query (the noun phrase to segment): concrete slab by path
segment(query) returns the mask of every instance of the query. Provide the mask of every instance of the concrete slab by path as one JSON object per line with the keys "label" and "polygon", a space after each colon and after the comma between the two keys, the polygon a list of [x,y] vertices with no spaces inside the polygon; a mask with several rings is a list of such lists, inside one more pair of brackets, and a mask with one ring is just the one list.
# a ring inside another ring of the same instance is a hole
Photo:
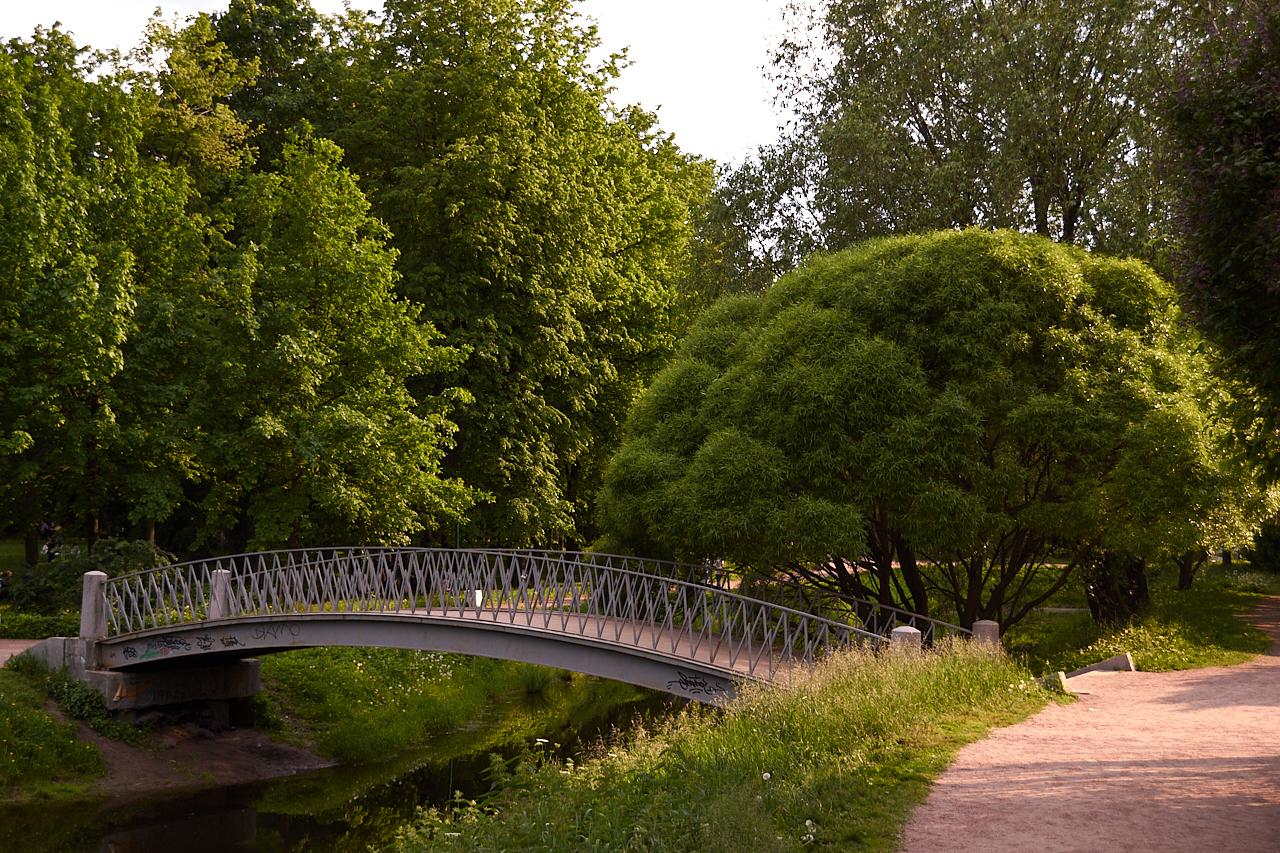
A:
{"label": "concrete slab by path", "polygon": [[[1097,853],[1120,850],[1130,853],[1198,853],[1220,850],[1236,853],[1275,853],[1280,850],[1280,655],[1273,651],[1248,664],[1171,673],[1091,672],[1069,680],[1070,687],[1086,692],[1073,705],[1051,706],[1024,723],[995,731],[983,741],[966,746],[909,823],[905,837],[906,853]],[[1280,637],[1280,599],[1271,599],[1253,615],[1254,622]]]}

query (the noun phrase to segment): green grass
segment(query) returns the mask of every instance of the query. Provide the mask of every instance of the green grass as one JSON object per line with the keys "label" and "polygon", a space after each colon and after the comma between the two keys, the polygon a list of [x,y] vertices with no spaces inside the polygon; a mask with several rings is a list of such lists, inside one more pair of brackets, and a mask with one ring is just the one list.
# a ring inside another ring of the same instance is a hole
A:
{"label": "green grass", "polygon": [[553,762],[535,750],[512,767],[494,764],[496,792],[488,801],[459,803],[455,809],[428,811],[403,832],[393,848],[401,853],[434,850],[501,851],[751,851],[825,849],[876,851],[896,850],[904,820],[927,793],[930,781],[948,765],[959,745],[981,736],[989,726],[1017,721],[1049,702],[1049,695],[1012,662],[993,659],[960,643],[915,658],[854,652],[839,655],[796,680],[789,689],[751,688],[725,713],[694,705],[661,727],[576,765]]}
{"label": "green grass", "polygon": [[544,688],[557,677],[554,671],[526,665],[464,656],[392,649],[321,648],[294,651],[263,657],[263,680],[277,704],[279,713],[299,721],[312,732],[315,749],[340,761],[357,762],[384,759],[428,736],[458,727],[476,715],[490,696],[516,689],[534,692]]}
{"label": "green grass", "polygon": [[59,723],[42,709],[48,695],[43,680],[29,678],[8,669],[0,670],[0,783],[7,797],[31,788],[43,788],[60,781],[84,782],[100,774],[106,769],[101,755],[95,747],[77,740],[74,723]]}
{"label": "green grass", "polygon": [[9,571],[16,573],[24,566],[25,557],[24,542],[19,539],[0,539],[0,572]]}
{"label": "green grass", "polygon": [[1100,627],[1094,623],[1087,611],[1075,613],[1037,613],[1012,628],[1004,637],[1005,645],[1034,672],[1072,671],[1128,651],[1140,670],[1165,671],[1238,664],[1270,649],[1270,636],[1239,618],[1259,604],[1265,594],[1280,590],[1280,577],[1250,570],[1247,565],[1224,568],[1218,563],[1202,570],[1191,590],[1181,591],[1173,588],[1177,578],[1158,575],[1152,579],[1152,604],[1148,611],[1128,624]]}

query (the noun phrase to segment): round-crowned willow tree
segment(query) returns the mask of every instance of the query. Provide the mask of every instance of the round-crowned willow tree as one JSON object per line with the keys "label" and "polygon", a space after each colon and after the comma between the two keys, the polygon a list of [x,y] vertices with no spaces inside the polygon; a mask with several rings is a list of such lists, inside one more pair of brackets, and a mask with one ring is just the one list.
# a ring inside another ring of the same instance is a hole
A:
{"label": "round-crowned willow tree", "polygon": [[[1244,467],[1229,466],[1208,436],[1211,387],[1201,354],[1178,323],[1169,287],[1142,263],[1097,257],[1038,237],[974,230],[870,241],[837,254],[815,256],[760,297],[729,297],[717,303],[693,328],[674,363],[655,381],[630,414],[627,440],[608,468],[600,504],[606,546],[689,558],[722,557],[928,614],[931,595],[949,600],[962,626],[987,617],[1011,626],[1087,563],[1097,575],[1144,560],[1168,560],[1241,538],[1271,502]],[[1103,601],[1100,616],[1113,615],[1115,602]]]}

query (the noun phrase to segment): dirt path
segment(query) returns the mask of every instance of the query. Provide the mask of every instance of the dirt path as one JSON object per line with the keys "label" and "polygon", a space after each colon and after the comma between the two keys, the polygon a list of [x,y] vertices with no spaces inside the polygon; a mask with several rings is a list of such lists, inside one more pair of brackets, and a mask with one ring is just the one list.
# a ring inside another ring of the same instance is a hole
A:
{"label": "dirt path", "polygon": [[39,642],[38,640],[10,639],[0,639],[0,667],[14,654],[19,654]]}
{"label": "dirt path", "polygon": [[1105,851],[1168,853],[1219,851],[1273,853],[1280,850],[1280,599],[1274,597],[1252,614],[1251,621],[1269,631],[1277,641],[1270,652],[1245,665],[1166,673],[1090,673],[1068,681],[1071,688],[1082,694],[1073,705],[1051,706],[1022,724],[994,731],[988,739],[965,746],[910,822],[905,835],[906,853],[1098,853]]}

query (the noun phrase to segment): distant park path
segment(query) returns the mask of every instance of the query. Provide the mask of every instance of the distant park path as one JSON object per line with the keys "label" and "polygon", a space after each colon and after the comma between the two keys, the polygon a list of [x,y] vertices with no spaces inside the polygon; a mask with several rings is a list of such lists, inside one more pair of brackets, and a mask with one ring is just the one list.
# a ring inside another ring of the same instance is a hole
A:
{"label": "distant park path", "polygon": [[1105,851],[1168,853],[1275,853],[1280,850],[1280,598],[1270,598],[1248,618],[1277,640],[1269,653],[1248,664],[1168,673],[1089,673],[1070,680],[1069,687],[1082,694],[1072,705],[1053,705],[1021,724],[993,731],[987,739],[964,747],[905,830],[906,853],[1101,853]]}

